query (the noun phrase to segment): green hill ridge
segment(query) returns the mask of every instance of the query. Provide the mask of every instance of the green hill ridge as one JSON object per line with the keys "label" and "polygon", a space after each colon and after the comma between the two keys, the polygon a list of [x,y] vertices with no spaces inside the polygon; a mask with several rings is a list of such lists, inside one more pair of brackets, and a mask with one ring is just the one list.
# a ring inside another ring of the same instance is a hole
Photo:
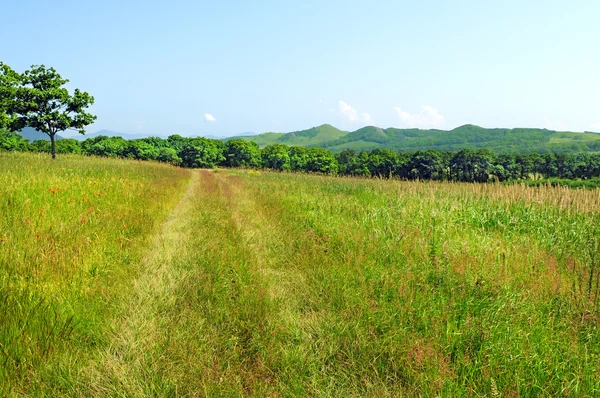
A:
{"label": "green hill ridge", "polygon": [[411,151],[433,149],[444,151],[457,151],[463,149],[489,149],[497,153],[548,153],[571,152],[600,152],[600,134],[589,132],[562,132],[536,128],[485,128],[470,124],[464,125],[451,130],[427,129],[406,129],[390,128],[384,129],[373,126],[367,126],[352,132],[346,132],[326,124],[306,130],[287,133],[266,133],[254,136],[232,137],[227,139],[239,138],[255,142],[262,147],[274,144],[283,144],[294,146],[322,147],[338,153],[346,149],[362,150],[389,149],[400,151]]}
{"label": "green hill ridge", "polygon": [[262,147],[274,144],[283,144],[291,146],[319,146],[324,143],[336,140],[341,138],[348,134],[348,132],[340,130],[328,124],[323,125],[304,130],[287,133],[281,133],[269,132],[253,136],[244,136],[230,137],[225,140],[238,139],[242,139],[255,142]]}

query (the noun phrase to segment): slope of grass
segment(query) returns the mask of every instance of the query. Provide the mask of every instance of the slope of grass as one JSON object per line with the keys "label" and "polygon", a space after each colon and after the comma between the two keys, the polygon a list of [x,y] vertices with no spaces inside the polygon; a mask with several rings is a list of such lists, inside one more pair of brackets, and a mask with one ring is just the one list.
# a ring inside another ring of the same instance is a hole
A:
{"label": "slope of grass", "polygon": [[600,134],[589,132],[582,133],[570,132],[560,132],[543,129],[527,128],[504,129],[500,128],[488,129],[473,125],[464,125],[449,131],[433,129],[429,130],[413,129],[382,128],[370,126],[348,133],[329,125],[324,125],[307,130],[289,133],[268,133],[247,137],[232,137],[253,141],[262,147],[273,144],[286,144],[292,146],[302,146],[323,147],[335,152],[340,152],[345,149],[363,150],[386,149],[409,151],[436,149],[442,151],[458,151],[464,149],[489,149],[497,153],[513,153],[517,154],[530,153],[591,152],[600,152]]}
{"label": "slope of grass", "polygon": [[257,143],[261,148],[270,145],[279,143],[279,139],[286,135],[284,133],[266,132],[268,133],[263,133],[258,135],[252,136],[237,136],[226,138],[225,141],[228,141],[234,139],[243,139],[247,141],[252,141]]}
{"label": "slope of grass", "polygon": [[188,171],[151,163],[63,156],[54,162],[47,156],[0,153],[0,396],[27,391],[33,384],[45,391],[45,385],[57,385],[83,362],[90,350],[105,343],[104,328],[132,278],[139,269],[137,265],[145,240],[174,204],[188,178]]}
{"label": "slope of grass", "polygon": [[462,149],[489,149],[498,153],[547,153],[600,151],[600,134],[590,133],[559,132],[542,129],[487,129],[472,125],[464,125],[450,131],[436,130],[402,129],[389,128],[385,130],[371,126],[360,129],[335,140],[326,142],[318,145],[336,152],[349,148],[367,150],[379,149],[383,148],[404,151],[435,149],[442,151],[458,151]]}
{"label": "slope of grass", "polygon": [[330,125],[326,124],[306,130],[288,133],[266,133],[254,136],[238,137],[232,137],[227,139],[240,138],[246,140],[255,142],[261,147],[274,144],[283,144],[291,146],[319,146],[326,142],[332,141],[344,136],[348,133],[338,129]]}
{"label": "slope of grass", "polygon": [[[100,336],[87,345],[67,337],[60,360],[46,360],[44,365],[34,364],[17,385],[24,393],[79,396],[491,396],[593,396],[600,395],[599,334],[600,196],[598,190],[576,191],[564,188],[384,181],[245,171],[193,171],[189,187],[167,219],[128,261],[133,271],[107,272],[88,293],[90,304],[100,296],[113,305],[94,325]],[[181,184],[176,183],[171,192],[181,192]],[[175,203],[172,196],[162,213]],[[107,239],[99,247],[113,247]],[[167,168],[159,173],[176,172]],[[15,302],[26,300],[16,295]]]}

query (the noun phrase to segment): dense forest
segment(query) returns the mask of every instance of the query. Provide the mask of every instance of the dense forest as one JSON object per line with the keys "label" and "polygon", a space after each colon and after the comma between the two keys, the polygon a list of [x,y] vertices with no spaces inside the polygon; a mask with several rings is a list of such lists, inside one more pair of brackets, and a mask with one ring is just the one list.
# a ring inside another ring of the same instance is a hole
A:
{"label": "dense forest", "polygon": [[[528,183],[561,182],[547,179],[579,180],[579,183],[567,182],[574,186],[597,186],[600,179],[600,154],[588,153],[564,154],[496,154],[486,149],[465,149],[455,152],[431,150],[405,152],[380,149],[359,152],[348,149],[336,154],[324,148],[320,148],[275,144],[260,148],[256,143],[240,139],[234,139],[224,142],[220,140],[203,138],[189,138],[178,135],[172,135],[166,139],[156,137],[128,140],[118,137],[99,136],[80,141],[73,139],[61,139],[56,141],[56,152],[60,154],[81,154],[94,156],[157,161],[190,168],[235,167],[330,174],[415,180],[434,180],[467,182],[522,181]],[[0,150],[38,152],[51,152],[50,141],[38,140],[30,143],[17,133],[2,130],[0,134]]]}

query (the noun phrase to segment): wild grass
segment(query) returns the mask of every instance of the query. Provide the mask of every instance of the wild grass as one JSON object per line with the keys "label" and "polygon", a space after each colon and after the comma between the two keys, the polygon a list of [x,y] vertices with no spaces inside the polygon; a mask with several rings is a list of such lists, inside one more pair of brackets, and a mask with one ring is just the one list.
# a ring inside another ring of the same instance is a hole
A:
{"label": "wild grass", "polygon": [[[119,201],[105,213],[135,211],[158,220],[180,200],[161,227],[141,227],[127,260],[119,256],[106,271],[80,277],[82,264],[57,261],[36,273],[31,261],[21,260],[21,284],[39,293],[57,292],[51,302],[57,317],[35,318],[36,311],[18,313],[38,335],[50,334],[63,353],[38,354],[44,344],[32,344],[32,338],[14,346],[32,359],[25,377],[11,369],[10,390],[34,395],[121,396],[599,396],[600,312],[599,291],[600,191],[509,185],[405,182],[229,170],[195,171],[183,197],[184,171],[148,164],[117,162],[110,167],[123,167],[130,181],[147,176],[145,187],[159,196],[150,201],[139,191],[143,207]],[[81,249],[93,253],[113,247],[123,228],[113,227]],[[111,310],[92,310],[94,326],[82,327],[83,311],[72,305],[83,297],[82,307],[105,301]],[[79,219],[87,207],[65,209],[59,220]],[[159,175],[177,179],[157,191],[149,187],[164,181]],[[6,229],[12,237],[25,235],[16,222]],[[13,302],[31,306],[26,295],[11,293]],[[92,164],[80,165],[79,174],[91,173]],[[64,248],[63,235],[55,237],[55,247]],[[77,198],[76,189],[56,192]],[[115,186],[108,173],[98,180]],[[39,183],[41,193],[57,186]],[[26,217],[16,211],[5,219]],[[84,187],[79,195],[94,196]],[[80,158],[67,158],[71,162],[89,162]],[[68,316],[78,316],[77,322],[67,322]],[[15,270],[9,279],[20,281]],[[53,167],[40,162],[39,169]],[[32,164],[43,161],[27,157]]]}
{"label": "wild grass", "polygon": [[103,328],[133,277],[139,269],[137,264],[144,241],[175,203],[190,174],[184,170],[154,164],[126,161],[64,156],[53,162],[46,156],[0,153],[0,395],[24,393],[34,384],[43,392],[46,383],[59,384],[72,368],[77,368],[87,352],[104,342]]}

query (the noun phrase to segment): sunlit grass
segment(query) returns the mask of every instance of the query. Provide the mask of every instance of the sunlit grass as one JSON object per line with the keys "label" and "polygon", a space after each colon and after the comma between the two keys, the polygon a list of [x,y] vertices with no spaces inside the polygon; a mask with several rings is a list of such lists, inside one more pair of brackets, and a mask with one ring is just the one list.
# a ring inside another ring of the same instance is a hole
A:
{"label": "sunlit grass", "polygon": [[172,207],[188,177],[188,171],[156,164],[65,156],[54,162],[46,156],[0,153],[0,391],[17,391],[31,379],[36,379],[44,363],[80,349],[85,350],[100,343],[104,337],[102,327],[121,293],[137,270],[139,251],[146,236]]}
{"label": "sunlit grass", "polygon": [[[146,163],[64,158],[62,165],[31,157],[0,157],[15,170],[2,171],[2,291],[13,305],[4,307],[12,335],[1,335],[10,358],[20,358],[27,365],[3,364],[12,392],[78,396],[557,396],[594,396],[600,394],[599,268],[600,252],[600,191],[508,185],[405,182],[235,170],[195,171],[184,196],[187,171]],[[61,211],[58,215],[38,214],[50,202]],[[26,324],[21,340],[11,338]],[[40,301],[49,311],[32,310]],[[43,344],[45,335],[52,336],[47,350]]]}

